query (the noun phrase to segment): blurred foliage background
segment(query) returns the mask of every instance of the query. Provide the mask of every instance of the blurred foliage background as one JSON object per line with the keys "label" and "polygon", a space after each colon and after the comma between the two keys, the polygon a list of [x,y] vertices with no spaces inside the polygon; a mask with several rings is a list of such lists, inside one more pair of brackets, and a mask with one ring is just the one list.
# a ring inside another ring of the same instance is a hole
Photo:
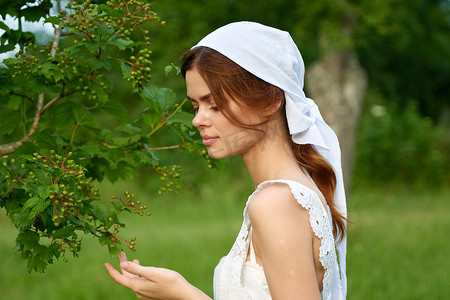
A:
{"label": "blurred foliage background", "polygon": [[[181,54],[214,29],[233,21],[252,20],[289,31],[302,52],[307,67],[322,57],[324,49],[346,47],[352,47],[368,76],[368,87],[356,139],[353,185],[348,194],[350,224],[348,261],[349,299],[446,299],[450,291],[448,282],[450,266],[447,256],[450,250],[447,240],[450,233],[450,87],[450,0],[346,0],[293,1],[219,0],[215,1],[197,0],[162,0],[155,3],[154,8],[167,24],[163,26],[154,26],[151,37],[153,84],[174,89],[181,101],[185,92],[183,79],[172,75],[164,76],[164,67],[173,62],[177,64]],[[129,189],[149,204],[153,217],[145,220],[128,219],[128,230],[137,236],[138,250],[135,255],[144,264],[174,268],[208,293],[212,294],[212,272],[220,257],[226,254],[233,242],[239,228],[244,204],[253,187],[244,167],[237,158],[225,159],[226,172],[208,169],[204,162],[175,149],[166,159],[182,165],[184,190],[178,195],[156,196],[159,182],[155,175],[140,169],[140,176],[132,180],[115,184],[101,183],[100,187],[106,196],[122,189]],[[0,214],[1,227],[0,252],[4,259],[0,266],[0,290],[4,299],[88,299],[115,298],[134,299],[133,293],[114,284],[107,276],[101,264],[108,259],[105,251],[89,240],[85,240],[81,257],[66,264],[58,262],[44,274],[26,274],[25,263],[13,254],[14,238],[13,227],[4,215]],[[123,101],[130,112],[141,110],[135,95],[124,88],[114,96]],[[346,23],[342,12],[349,13],[354,20],[351,38],[344,38],[340,30]],[[328,33],[328,45],[321,38],[323,30]]]}
{"label": "blurred foliage background", "polygon": [[[231,22],[244,20],[255,21],[289,31],[300,49],[307,67],[321,58],[328,49],[321,37],[321,32],[326,31],[329,45],[338,52],[341,48],[352,47],[368,76],[368,88],[364,102],[360,126],[357,132],[353,182],[357,184],[401,184],[440,187],[450,184],[450,92],[449,88],[450,68],[450,1],[414,0],[410,1],[394,0],[366,1],[362,0],[338,1],[324,0],[311,2],[302,0],[292,1],[281,0],[260,2],[231,0],[207,1],[190,0],[182,1],[166,0],[155,3],[155,8],[166,22],[165,26],[154,28],[152,40],[154,83],[175,89],[180,96],[184,94],[184,81],[176,79],[168,79],[161,75],[168,62],[179,63],[179,58],[183,52],[193,46],[204,36],[216,28]],[[341,30],[351,16],[353,24],[352,35],[344,35]]]}

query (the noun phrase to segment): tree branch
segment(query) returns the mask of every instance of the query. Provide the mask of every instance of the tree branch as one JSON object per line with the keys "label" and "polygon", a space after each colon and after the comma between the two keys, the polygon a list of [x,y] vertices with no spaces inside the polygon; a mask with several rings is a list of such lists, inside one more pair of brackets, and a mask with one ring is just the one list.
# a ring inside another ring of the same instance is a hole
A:
{"label": "tree branch", "polygon": [[61,34],[61,29],[60,27],[56,27],[55,30],[55,34],[51,50],[50,52],[52,57],[54,58],[56,54],[56,48],[58,47]]}
{"label": "tree branch", "polygon": [[0,155],[4,155],[7,154],[12,153],[25,142],[31,142],[31,139],[27,136],[26,136],[21,139],[21,140],[14,142],[2,145],[0,145]]}
{"label": "tree branch", "polygon": [[[62,93],[50,101],[44,106],[45,92],[42,92],[38,97],[37,105],[36,106],[35,115],[32,126],[26,136],[24,136],[21,140],[6,144],[0,146],[0,155],[12,153],[25,142],[32,142],[30,136],[35,133],[39,126],[40,120],[43,113],[47,108],[60,99],[69,94],[64,94],[64,88]],[[61,34],[61,28],[56,26],[54,33],[55,34],[54,39],[50,53],[53,58],[55,57],[56,53],[56,48],[58,47]]]}

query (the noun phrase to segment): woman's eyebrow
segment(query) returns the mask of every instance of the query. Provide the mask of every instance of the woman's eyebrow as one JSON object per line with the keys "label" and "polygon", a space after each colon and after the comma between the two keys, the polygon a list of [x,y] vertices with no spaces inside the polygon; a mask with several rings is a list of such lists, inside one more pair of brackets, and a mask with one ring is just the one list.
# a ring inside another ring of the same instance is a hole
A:
{"label": "woman's eyebrow", "polygon": [[188,95],[186,96],[188,100],[196,102],[200,102],[199,101],[201,102],[210,100],[212,97],[211,93],[204,95],[198,98],[198,101],[195,99],[194,99]]}

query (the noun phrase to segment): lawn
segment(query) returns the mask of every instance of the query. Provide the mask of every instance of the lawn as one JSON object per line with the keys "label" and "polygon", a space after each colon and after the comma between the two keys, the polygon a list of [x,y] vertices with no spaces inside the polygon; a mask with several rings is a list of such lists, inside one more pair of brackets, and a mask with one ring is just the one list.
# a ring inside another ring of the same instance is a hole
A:
{"label": "lawn", "polygon": [[[405,188],[355,187],[349,198],[349,216],[352,222],[349,229],[348,254],[349,299],[447,299],[450,294],[450,261],[448,257],[450,250],[450,189],[430,190],[413,190]],[[208,174],[201,177],[189,173],[184,188],[178,195],[155,196],[155,186],[142,184],[142,179],[138,182],[122,182],[112,185],[104,184],[100,186],[107,198],[129,188],[151,208],[152,216],[138,217],[134,215],[124,218],[128,228],[122,233],[126,237],[137,236],[137,252],[127,252],[130,258],[138,258],[142,264],[171,268],[181,273],[192,283],[211,295],[213,271],[219,259],[228,252],[239,230],[242,220],[242,211],[248,194],[252,191],[251,183],[245,172],[233,177],[217,171],[200,170],[196,173]],[[104,262],[111,261],[106,249],[89,237],[84,238],[80,257],[65,263],[60,260],[49,266],[45,274],[26,273],[26,264],[14,251],[16,232],[2,208],[0,212],[0,254],[3,259],[0,265],[0,299],[14,300],[53,299],[136,299],[132,292],[114,283],[103,267]],[[115,257],[112,262],[117,266]]]}

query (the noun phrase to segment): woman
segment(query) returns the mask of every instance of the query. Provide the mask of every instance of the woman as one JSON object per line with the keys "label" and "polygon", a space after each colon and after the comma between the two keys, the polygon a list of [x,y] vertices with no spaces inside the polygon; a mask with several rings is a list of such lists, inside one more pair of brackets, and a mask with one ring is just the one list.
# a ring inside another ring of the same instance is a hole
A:
{"label": "woman", "polygon": [[[256,189],[250,197],[244,210],[244,222],[235,243],[228,255],[221,260],[214,273],[214,299],[346,299],[345,259],[346,237],[346,209],[338,141],[333,131],[326,125],[313,101],[305,97],[303,90],[304,65],[300,53],[288,33],[253,22],[238,22],[221,27],[207,36],[183,56],[182,72],[186,80],[187,94],[196,112],[193,124],[199,131],[210,156],[217,159],[239,154],[247,166]],[[128,262],[124,254],[120,256],[122,275],[109,264],[104,265],[116,282],[132,289],[140,299],[210,299],[207,295],[191,285],[179,274],[171,270],[140,266],[138,261]],[[339,255],[339,265],[337,261],[336,247]]]}

